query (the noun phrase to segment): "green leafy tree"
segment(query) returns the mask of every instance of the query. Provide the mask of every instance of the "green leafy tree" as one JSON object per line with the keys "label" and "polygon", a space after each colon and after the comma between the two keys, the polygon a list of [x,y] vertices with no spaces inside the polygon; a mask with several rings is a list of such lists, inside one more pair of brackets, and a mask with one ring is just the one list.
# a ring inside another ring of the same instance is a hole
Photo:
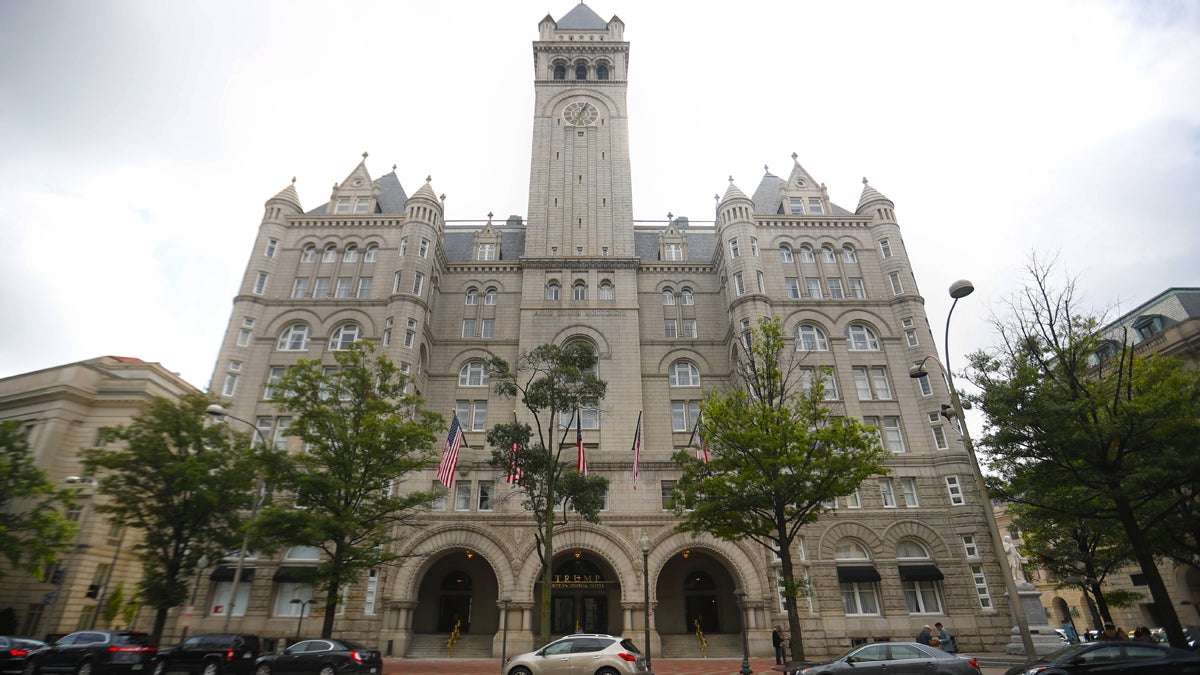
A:
{"label": "green leafy tree", "polygon": [[796,577],[792,554],[793,544],[804,526],[817,520],[828,500],[850,494],[867,478],[888,473],[883,464],[888,455],[878,441],[877,430],[831,410],[824,399],[823,376],[814,369],[805,368],[785,340],[778,319],[763,318],[757,327],[739,339],[740,385],[727,391],[711,393],[701,405],[704,437],[710,458],[708,464],[689,451],[678,451],[673,458],[683,469],[676,487],[676,512],[683,518],[676,528],[690,533],[707,533],[728,541],[751,540],[778,554],[781,562],[782,592],[787,610],[793,659],[805,659],[796,598],[803,590],[803,580]]}
{"label": "green leafy tree", "polygon": [[422,399],[405,393],[407,379],[386,356],[376,356],[371,344],[361,342],[334,353],[338,368],[332,369],[318,360],[302,360],[282,377],[271,398],[280,411],[295,414],[287,434],[302,443],[305,451],[276,458],[267,475],[274,492],[287,496],[264,507],[255,526],[256,537],[268,547],[273,544],[315,546],[326,554],[312,576],[314,588],[324,592],[324,613],[321,636],[331,638],[341,587],[359,580],[363,573],[379,566],[400,564],[402,558],[390,549],[398,528],[412,523],[437,497],[433,491],[403,491],[398,488],[410,473],[427,469],[434,457],[435,432],[442,424],[441,415],[422,409]]}
{"label": "green leafy tree", "polygon": [[105,627],[112,627],[115,620],[120,613],[126,601],[123,585],[119,583],[108,595],[104,600],[101,610],[101,617],[103,618]]}
{"label": "green leafy tree", "polygon": [[[567,524],[571,510],[588,522],[599,522],[599,514],[609,482],[601,476],[586,476],[577,471],[576,450],[569,420],[582,409],[597,406],[606,393],[606,382],[595,376],[596,354],[590,343],[576,340],[563,345],[543,344],[521,356],[515,367],[497,356],[487,362],[490,381],[496,393],[504,397],[518,399],[534,420],[534,426],[516,422],[495,424],[486,435],[492,449],[491,466],[507,471],[513,466],[515,445],[519,447],[514,459],[521,475],[516,484],[523,498],[523,504],[537,524],[536,545],[542,572],[540,642],[544,645],[549,639],[555,528]],[[560,427],[566,430],[562,437],[555,438]],[[556,515],[555,506],[563,507]],[[573,441],[566,444],[568,434]]]}
{"label": "green leafy tree", "polygon": [[161,638],[169,609],[185,604],[189,582],[196,573],[197,561],[203,556],[218,559],[239,544],[242,521],[238,514],[248,504],[253,470],[248,440],[222,425],[208,424],[207,408],[213,401],[205,395],[189,394],[176,401],[158,397],[128,425],[103,429],[106,446],[84,450],[84,465],[99,480],[99,491],[109,498],[95,507],[121,526],[133,528],[142,535],[135,548],[142,565],[141,596],[155,611],[152,635],[156,641]]}
{"label": "green leafy tree", "polygon": [[[13,568],[37,576],[42,568],[57,561],[60,553],[71,541],[77,530],[76,525],[65,518],[64,513],[75,503],[72,490],[59,488],[50,480],[46,472],[36,466],[19,419],[0,422],[0,550]],[[4,570],[0,567],[0,578],[4,577]]]}
{"label": "green leafy tree", "polygon": [[[1139,357],[1126,345],[1097,360],[1099,319],[1080,310],[1075,300],[1073,283],[1053,289],[1050,279],[1052,265],[1042,265],[1034,258],[1028,269],[1030,281],[1009,303],[1007,317],[993,319],[1001,339],[998,347],[971,355],[968,374],[980,392],[974,397],[987,417],[983,445],[988,448],[991,468],[1002,479],[1004,488],[995,496],[1089,522],[1096,520],[1118,523],[1132,550],[1173,646],[1185,646],[1183,631],[1155,561],[1165,547],[1156,535],[1159,527],[1181,511],[1200,486],[1200,371],[1187,371],[1179,360],[1161,356]],[[1058,499],[1059,491],[1043,489],[1055,485],[1073,485],[1085,498],[1070,500]]]}

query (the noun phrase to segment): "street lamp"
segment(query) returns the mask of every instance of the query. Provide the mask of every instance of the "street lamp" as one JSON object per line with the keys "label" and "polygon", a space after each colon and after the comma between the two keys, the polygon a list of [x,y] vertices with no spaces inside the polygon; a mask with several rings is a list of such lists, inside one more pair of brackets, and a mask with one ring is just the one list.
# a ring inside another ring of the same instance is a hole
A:
{"label": "street lamp", "polygon": [[301,631],[303,618],[308,607],[316,601],[310,598],[302,601],[298,598],[292,598],[289,603],[296,605],[300,605],[299,614],[295,638],[295,642],[299,642]]}
{"label": "street lamp", "polygon": [[507,641],[507,625],[508,609],[512,597],[506,596],[501,599],[503,607],[502,612],[502,649],[501,672],[503,672],[504,666],[507,659],[506,655]]}
{"label": "street lamp", "polygon": [[740,671],[740,675],[752,675],[752,671],[749,664],[749,652],[745,601],[747,594],[739,587],[734,587],[733,594],[740,609],[740,617],[743,651],[743,659]]}
{"label": "street lamp", "polygon": [[[222,628],[222,632],[228,632],[235,606],[248,549],[249,540],[251,531],[248,524],[241,546],[232,582],[229,601],[227,606]],[[227,417],[243,423],[251,427],[265,448],[267,442],[258,427],[249,421],[233,415],[221,406],[216,404],[207,406],[206,413],[220,421]],[[255,484],[255,496],[250,517],[251,525],[256,517],[259,508],[265,496],[259,487],[257,478]]]}
{"label": "street lamp", "polygon": [[651,540],[647,532],[643,532],[639,540],[639,545],[642,552],[643,564],[644,618],[644,628],[647,675],[653,675],[652,666],[650,639],[650,614],[649,591],[648,562],[648,555],[651,548]]}
{"label": "street lamp", "polygon": [[[983,505],[993,548],[997,555],[1002,551],[1002,539],[994,514],[990,511],[991,503],[973,444],[969,435],[964,414],[964,406],[955,387],[949,359],[950,355],[948,340],[951,317],[959,299],[971,294],[975,289],[970,281],[963,279],[954,282],[949,288],[949,294],[953,301],[946,320],[943,345],[945,359],[945,372],[950,392],[951,407],[942,406],[942,414],[948,418],[953,414],[958,420],[958,427],[969,458],[973,476]],[[1010,608],[1021,636],[1026,655],[1030,657],[1037,656],[1026,615],[1022,606],[1016,582],[1010,570],[1004,571],[1005,562],[1002,566],[1002,575],[1010,601]],[[923,365],[927,358],[913,365],[909,372],[910,376],[915,379],[928,375]]]}
{"label": "street lamp", "polygon": [[186,638],[189,630],[191,620],[194,613],[197,599],[199,586],[201,581],[204,569],[210,564],[207,556],[202,556],[197,562],[197,572],[190,604],[187,610],[187,618],[180,637],[180,641]]}

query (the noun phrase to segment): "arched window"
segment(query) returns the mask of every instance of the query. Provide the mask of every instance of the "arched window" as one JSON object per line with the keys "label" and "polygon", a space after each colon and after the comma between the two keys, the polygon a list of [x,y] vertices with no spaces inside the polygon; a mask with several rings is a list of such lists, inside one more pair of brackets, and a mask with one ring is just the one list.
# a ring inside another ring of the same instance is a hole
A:
{"label": "arched window", "polygon": [[848,244],[842,245],[842,254],[843,262],[848,263],[857,263],[857,256],[854,247]]}
{"label": "arched window", "polygon": [[846,328],[847,347],[850,351],[876,351],[880,349],[878,339],[875,333],[868,326],[861,324],[852,324]]}
{"label": "arched window", "polygon": [[597,80],[609,80],[609,69],[608,65],[604,63],[600,63],[597,67]]}
{"label": "arched window", "polygon": [[324,250],[321,263],[331,263],[336,261],[336,256],[337,252],[336,245],[330,243]]}
{"label": "arched window", "polygon": [[566,74],[566,66],[563,64],[555,64],[553,72],[553,80],[565,80]]}
{"label": "arched window", "polygon": [[559,284],[555,281],[550,281],[546,287],[546,299],[549,300],[556,301],[560,299],[560,293],[561,293]]}
{"label": "arched window", "polygon": [[780,247],[781,262],[786,263],[790,263],[794,262],[793,252],[790,246],[785,244]]}
{"label": "arched window", "polygon": [[314,245],[311,244],[304,247],[301,254],[300,262],[304,263],[313,262],[316,256],[316,249]]}
{"label": "arched window", "polygon": [[363,261],[366,263],[371,263],[376,262],[379,250],[379,246],[375,244],[369,244],[365,250]]}
{"label": "arched window", "polygon": [[489,383],[489,377],[484,364],[482,361],[472,361],[467,363],[460,369],[459,380],[459,386],[487,387]]}
{"label": "arched window", "polygon": [[664,306],[673,305],[675,304],[675,296],[673,290],[668,288],[662,291],[662,303]]}
{"label": "arched window", "polygon": [[669,380],[670,386],[700,386],[700,376],[698,368],[692,363],[688,361],[679,361],[672,364],[669,370]]}
{"label": "arched window", "polygon": [[801,262],[810,263],[815,262],[815,257],[812,248],[807,245],[802,245],[800,248],[800,256]]}
{"label": "arched window", "polygon": [[334,331],[330,338],[329,344],[331,350],[343,350],[348,349],[353,343],[362,339],[362,328],[357,324],[352,322],[343,324]]}
{"label": "arched window", "polygon": [[485,293],[484,300],[484,305],[495,305],[497,298],[497,289],[494,287],[488,287]]}
{"label": "arched window", "polygon": [[310,327],[305,323],[300,322],[288,326],[280,335],[277,344],[277,350],[294,351],[305,351],[309,349],[311,334]]}
{"label": "arched window", "polygon": [[827,337],[820,328],[812,324],[802,324],[796,327],[796,349],[799,351],[828,351],[829,349]]}
{"label": "arched window", "polygon": [[694,305],[694,298],[693,291],[689,288],[685,288],[681,290],[680,298],[681,296],[681,304],[686,305]]}
{"label": "arched window", "polygon": [[465,298],[465,305],[479,305],[479,293],[477,288],[472,287],[467,290]]}
{"label": "arched window", "polygon": [[839,561],[848,560],[870,560],[870,555],[867,549],[857,541],[849,538],[840,540],[835,548],[835,559]]}
{"label": "arched window", "polygon": [[343,262],[356,262],[358,254],[358,247],[354,245],[349,245],[345,250],[343,254]]}
{"label": "arched window", "polygon": [[615,297],[614,287],[612,283],[608,281],[602,281],[599,286],[599,291],[598,295],[600,300],[613,300]]}
{"label": "arched window", "polygon": [[291,561],[310,561],[319,560],[320,554],[319,549],[314,546],[294,546],[287,551],[284,559]]}
{"label": "arched window", "polygon": [[573,293],[573,300],[587,300],[587,284],[583,281],[576,281],[573,285],[572,289]]}
{"label": "arched window", "polygon": [[915,540],[911,539],[904,539],[897,544],[896,555],[898,559],[922,559],[926,560],[931,557],[925,547]]}
{"label": "arched window", "polygon": [[575,80],[586,80],[587,70],[587,65],[584,63],[578,63],[575,68]]}
{"label": "arched window", "polygon": [[828,263],[832,263],[836,262],[836,257],[834,251],[832,247],[828,245],[821,246],[822,261]]}

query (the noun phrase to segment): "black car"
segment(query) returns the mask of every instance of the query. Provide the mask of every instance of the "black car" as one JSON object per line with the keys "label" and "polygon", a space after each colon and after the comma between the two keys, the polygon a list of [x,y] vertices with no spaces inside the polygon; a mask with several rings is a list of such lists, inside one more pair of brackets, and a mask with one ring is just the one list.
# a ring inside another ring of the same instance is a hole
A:
{"label": "black car", "polygon": [[76,675],[132,675],[149,671],[156,649],[148,634],[131,631],[113,631],[85,630],[68,634],[53,644],[28,653],[23,675],[36,675],[40,673],[72,673]]}
{"label": "black car", "polygon": [[1107,641],[1070,645],[1031,662],[1008,669],[1005,675],[1068,675],[1078,673],[1098,674],[1105,673],[1127,673],[1139,675],[1200,675],[1200,654],[1156,644],[1130,641]]}
{"label": "black car", "polygon": [[255,675],[334,675],[349,674],[376,675],[382,672],[382,659],[379,651],[367,648],[353,641],[338,639],[311,639],[298,642],[290,646],[283,652],[260,657],[256,662]]}
{"label": "black car", "polygon": [[0,636],[0,674],[9,675],[22,672],[29,652],[48,646],[39,640],[9,636]]}
{"label": "black car", "polygon": [[250,675],[261,652],[259,636],[229,633],[212,633],[191,636],[178,645],[159,649],[155,660],[154,675],[164,675],[169,672],[209,675]]}

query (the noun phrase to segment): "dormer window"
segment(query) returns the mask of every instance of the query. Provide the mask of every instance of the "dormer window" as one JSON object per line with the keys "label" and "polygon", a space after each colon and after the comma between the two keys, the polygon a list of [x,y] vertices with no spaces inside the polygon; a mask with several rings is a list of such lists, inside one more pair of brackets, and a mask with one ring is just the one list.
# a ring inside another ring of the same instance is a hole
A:
{"label": "dormer window", "polygon": [[808,210],[811,215],[821,215],[824,213],[823,209],[823,205],[820,198],[813,197],[808,199]]}
{"label": "dormer window", "polygon": [[1145,315],[1137,319],[1133,325],[1141,340],[1145,340],[1161,332],[1164,328],[1164,323],[1162,315]]}
{"label": "dormer window", "polygon": [[336,199],[334,213],[337,214],[346,214],[350,212],[351,201],[349,197],[340,197]]}
{"label": "dormer window", "polygon": [[355,200],[354,211],[355,214],[365,214],[370,213],[371,198],[367,197],[359,197]]}
{"label": "dormer window", "polygon": [[804,198],[789,198],[790,213],[793,215],[805,215],[804,202]]}
{"label": "dormer window", "polygon": [[668,243],[664,245],[664,259],[668,261],[682,261],[683,257],[682,244],[676,243]]}
{"label": "dormer window", "polygon": [[477,259],[481,261],[488,261],[495,260],[496,256],[496,245],[493,243],[482,243],[478,245]]}

